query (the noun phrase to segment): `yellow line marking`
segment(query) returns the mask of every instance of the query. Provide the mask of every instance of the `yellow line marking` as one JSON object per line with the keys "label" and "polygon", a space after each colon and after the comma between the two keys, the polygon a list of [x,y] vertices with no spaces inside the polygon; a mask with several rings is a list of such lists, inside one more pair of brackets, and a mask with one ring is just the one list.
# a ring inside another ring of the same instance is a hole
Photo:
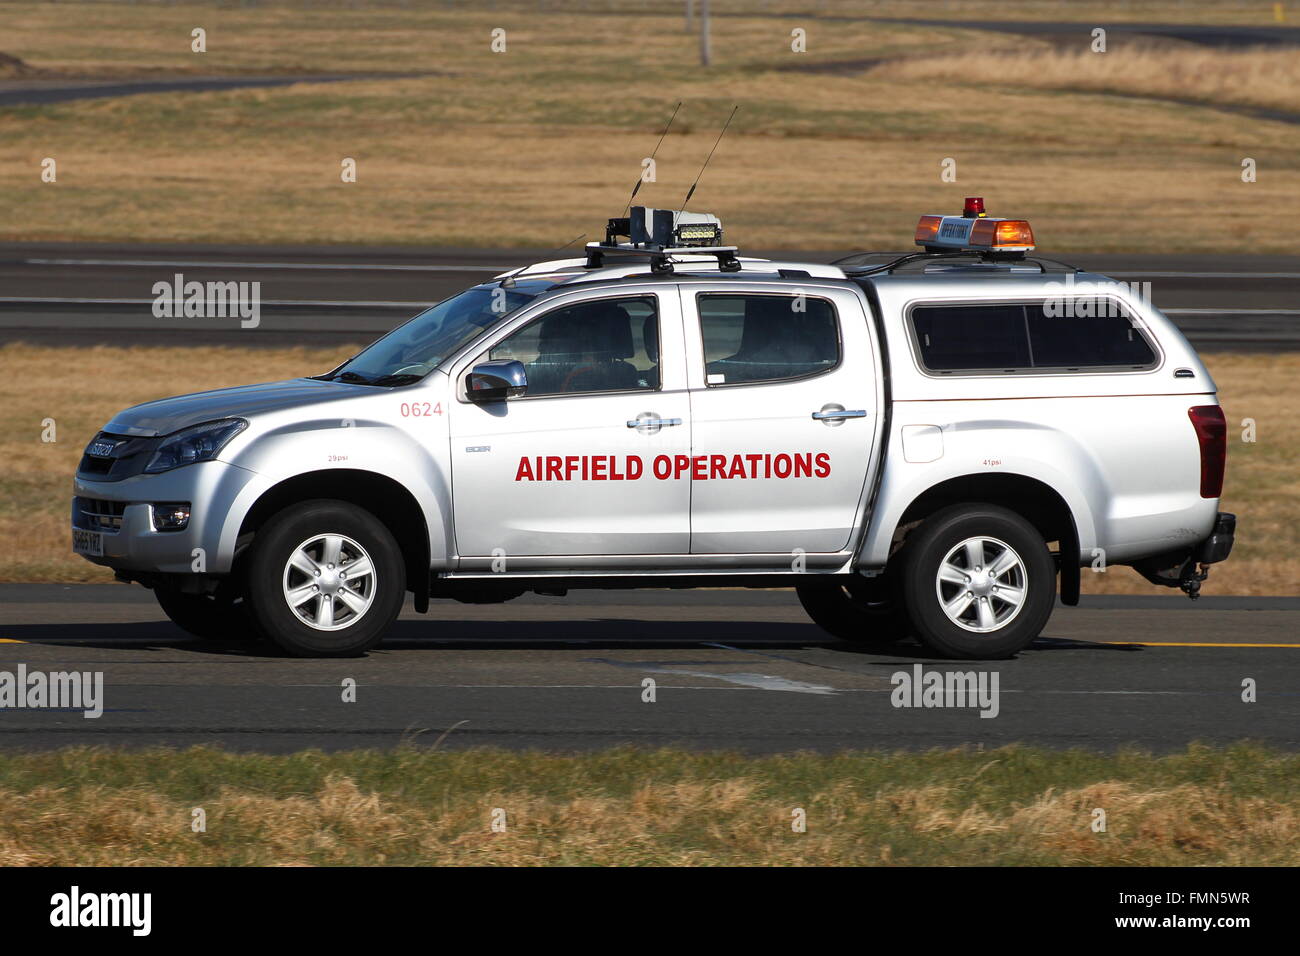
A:
{"label": "yellow line marking", "polygon": [[1265,648],[1300,648],[1300,644],[1248,643],[1203,643],[1181,642],[1153,642],[1131,641],[1103,641],[1095,643],[1124,646],[1156,646],[1179,647],[1206,647],[1227,648],[1242,647]]}
{"label": "yellow line marking", "polygon": [[15,639],[6,639],[0,638],[0,643],[12,643],[16,644],[21,643],[27,643],[21,640]]}

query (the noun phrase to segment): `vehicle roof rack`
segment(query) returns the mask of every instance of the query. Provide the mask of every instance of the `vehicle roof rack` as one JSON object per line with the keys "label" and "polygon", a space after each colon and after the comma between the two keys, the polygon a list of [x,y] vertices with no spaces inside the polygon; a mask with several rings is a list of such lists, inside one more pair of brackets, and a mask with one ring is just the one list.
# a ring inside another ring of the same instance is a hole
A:
{"label": "vehicle roof rack", "polygon": [[[633,206],[628,216],[608,219],[603,242],[591,242],[586,245],[586,269],[601,268],[607,255],[647,258],[653,275],[664,275],[673,273],[673,256],[698,255],[715,256],[721,272],[738,272],[741,268],[737,246],[721,244],[723,233],[721,221],[711,214]],[[620,237],[629,238],[629,242],[619,242]]]}
{"label": "vehicle roof rack", "polygon": [[849,266],[855,260],[861,260],[887,258],[895,258],[910,254],[897,250],[877,250],[875,251],[868,251],[856,252],[832,261],[830,264],[844,267]]}
{"label": "vehicle roof rack", "polygon": [[929,264],[943,261],[962,260],[991,265],[1004,265],[1022,262],[1038,265],[1041,274],[1076,274],[1081,271],[1078,267],[1052,259],[1018,253],[1009,253],[971,250],[950,252],[920,252],[904,254],[884,264],[859,268],[844,266],[845,274],[852,278],[861,278],[875,275],[924,272]]}
{"label": "vehicle roof rack", "polygon": [[714,256],[717,260],[719,270],[723,272],[739,272],[742,267],[737,246],[640,247],[630,243],[610,244],[591,242],[586,245],[586,269],[603,268],[605,256],[614,256],[646,259],[649,263],[651,273],[657,275],[668,275],[674,271],[674,257],[689,256]]}

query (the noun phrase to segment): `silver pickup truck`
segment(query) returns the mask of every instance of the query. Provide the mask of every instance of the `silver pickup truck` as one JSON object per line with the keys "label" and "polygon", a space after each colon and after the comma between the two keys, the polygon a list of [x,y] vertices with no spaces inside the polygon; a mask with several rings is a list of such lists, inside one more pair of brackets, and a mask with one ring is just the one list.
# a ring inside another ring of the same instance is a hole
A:
{"label": "silver pickup truck", "polygon": [[477,603],[578,588],[793,587],[813,620],[838,638],[883,644],[915,637],[931,654],[998,659],[1018,652],[1042,631],[1056,602],[1077,603],[1082,569],[1128,564],[1154,583],[1196,593],[1209,565],[1229,555],[1236,519],[1219,511],[1227,431],[1211,377],[1177,328],[1131,287],[1035,256],[1029,224],[974,214],[921,217],[911,255],[850,257],[835,265],[748,259],[724,244],[717,219],[635,208],[579,257],[516,269],[432,306],[327,374],[153,401],[120,412],[89,442],[76,474],[72,516],[74,550],[153,590],[170,619],[196,635],[257,634],[295,655],[359,655],[382,640],[410,592],[419,613],[435,598]]}

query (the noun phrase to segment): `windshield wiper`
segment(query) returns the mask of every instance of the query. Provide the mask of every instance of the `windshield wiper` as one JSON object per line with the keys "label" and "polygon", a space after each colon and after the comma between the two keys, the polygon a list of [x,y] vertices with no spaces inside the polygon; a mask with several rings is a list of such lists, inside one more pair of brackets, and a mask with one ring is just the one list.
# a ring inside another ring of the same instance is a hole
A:
{"label": "windshield wiper", "polygon": [[364,376],[349,370],[343,370],[328,378],[331,381],[341,381],[368,385],[374,382]]}
{"label": "windshield wiper", "polygon": [[389,374],[381,376],[367,383],[376,386],[397,386],[410,384],[420,380],[424,377],[413,373],[402,373],[398,374]]}

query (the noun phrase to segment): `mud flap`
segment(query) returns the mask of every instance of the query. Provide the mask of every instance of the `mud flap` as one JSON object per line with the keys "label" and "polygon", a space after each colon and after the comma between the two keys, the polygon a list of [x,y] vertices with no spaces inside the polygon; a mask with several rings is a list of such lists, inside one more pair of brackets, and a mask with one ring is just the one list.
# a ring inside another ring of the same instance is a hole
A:
{"label": "mud flap", "polygon": [[[1078,537],[1071,521],[1070,532],[1059,543],[1060,552],[1058,556],[1059,576],[1059,598],[1062,604],[1068,606],[1077,606],[1080,600],[1081,580],[1081,567],[1078,559],[1079,551]],[[1069,555],[1074,556],[1074,560],[1066,560]]]}

